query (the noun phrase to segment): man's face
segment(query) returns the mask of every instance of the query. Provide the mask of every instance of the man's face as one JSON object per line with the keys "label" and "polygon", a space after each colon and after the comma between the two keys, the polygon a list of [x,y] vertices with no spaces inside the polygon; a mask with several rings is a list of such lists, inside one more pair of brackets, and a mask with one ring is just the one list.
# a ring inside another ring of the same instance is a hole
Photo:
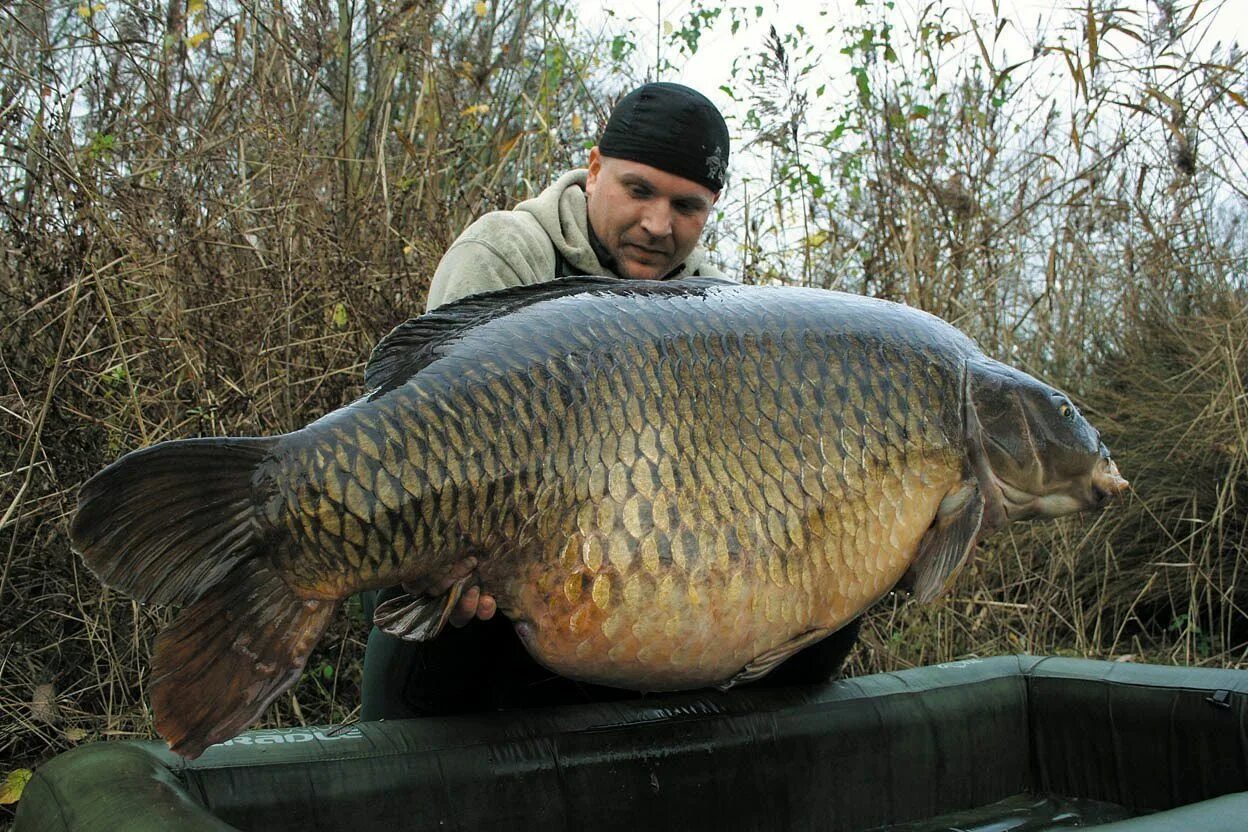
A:
{"label": "man's face", "polygon": [[697,244],[718,194],[702,185],[644,164],[601,155],[595,146],[590,152],[586,190],[588,219],[601,243],[616,260],[619,276],[636,279],[661,279],[686,259]]}

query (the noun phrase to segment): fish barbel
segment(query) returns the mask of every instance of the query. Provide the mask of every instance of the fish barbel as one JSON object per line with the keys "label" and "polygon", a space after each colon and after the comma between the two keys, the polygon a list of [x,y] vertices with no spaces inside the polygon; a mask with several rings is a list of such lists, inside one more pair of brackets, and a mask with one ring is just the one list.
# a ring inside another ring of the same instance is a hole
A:
{"label": "fish barbel", "polygon": [[931,315],[895,303],[813,289],[754,287],[695,280],[665,283],[604,278],[574,278],[464,299],[397,327],[373,352],[363,397],[295,432],[270,438],[208,438],[167,442],[128,454],[82,486],[72,544],[102,581],[142,601],[187,605],[156,642],[151,687],[156,729],[186,757],[241,731],[296,679],[340,600],[362,590],[415,582],[468,563],[474,568],[441,598],[406,597],[377,610],[381,627],[410,639],[436,636],[467,584],[493,595],[537,661],[568,677],[641,691],[726,686],[759,677],[801,648],[836,631],[903,580],[921,601],[936,597],[969,558],[977,539],[1009,522],[1095,508],[1127,489],[1098,434],[1061,392],[984,355],[968,337]]}

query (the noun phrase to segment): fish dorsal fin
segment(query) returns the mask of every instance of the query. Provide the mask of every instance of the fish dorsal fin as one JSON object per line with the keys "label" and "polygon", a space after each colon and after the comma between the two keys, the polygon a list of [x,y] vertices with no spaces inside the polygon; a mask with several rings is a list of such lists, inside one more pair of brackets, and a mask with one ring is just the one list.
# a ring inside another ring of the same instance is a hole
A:
{"label": "fish dorsal fin", "polygon": [[985,507],[985,501],[977,485],[968,484],[945,498],[936,520],[920,541],[918,555],[908,574],[910,586],[916,601],[927,602],[934,600],[952,581],[969,560],[979,534]]}
{"label": "fish dorsal fin", "polygon": [[438,308],[398,325],[378,343],[372,352],[365,371],[365,383],[368,388],[382,392],[401,385],[434,360],[439,355],[439,348],[471,328],[545,300],[601,289],[614,288],[625,282],[618,278],[606,276],[574,276],[548,282],[471,295]]}
{"label": "fish dorsal fin", "polygon": [[440,307],[397,326],[374,347],[365,371],[365,385],[377,395],[400,386],[438,357],[442,348],[472,328],[546,300],[595,291],[622,294],[679,294],[718,285],[738,285],[724,278],[698,277],[669,281],[630,280],[609,276],[578,275],[536,284],[471,295]]}

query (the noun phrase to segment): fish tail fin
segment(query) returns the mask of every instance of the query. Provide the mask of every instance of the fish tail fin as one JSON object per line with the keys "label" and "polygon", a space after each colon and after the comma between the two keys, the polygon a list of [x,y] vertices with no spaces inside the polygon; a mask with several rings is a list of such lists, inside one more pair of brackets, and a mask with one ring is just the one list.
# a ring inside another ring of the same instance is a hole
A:
{"label": "fish tail fin", "polygon": [[271,539],[256,509],[264,488],[261,470],[278,438],[209,438],[166,442],[126,455],[83,485],[71,533],[73,545],[101,580],[144,602],[189,604],[156,640],[151,689],[156,728],[175,751],[192,759],[212,744],[236,734],[259,717],[267,706],[296,680],[338,603],[302,598],[277,573],[263,551]]}
{"label": "fish tail fin", "polygon": [[206,438],[166,442],[128,454],[89,479],[81,488],[70,537],[74,548],[100,580],[143,602],[189,604],[241,562],[259,554],[261,531],[256,514],[253,483],[257,470],[277,442],[276,438]]}
{"label": "fish tail fin", "polygon": [[298,679],[311,651],[323,633],[337,606],[335,601],[300,598],[262,559],[241,563],[199,597],[157,638],[152,667],[151,697],[157,730],[173,751],[192,759],[208,746],[236,735],[261,716],[267,706]]}

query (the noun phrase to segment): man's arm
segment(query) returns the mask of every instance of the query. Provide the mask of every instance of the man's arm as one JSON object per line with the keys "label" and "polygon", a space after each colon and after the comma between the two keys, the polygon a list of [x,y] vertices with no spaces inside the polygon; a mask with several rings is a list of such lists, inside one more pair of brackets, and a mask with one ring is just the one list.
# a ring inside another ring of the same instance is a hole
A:
{"label": "man's arm", "polygon": [[459,241],[443,256],[433,276],[426,302],[426,312],[470,295],[522,285],[522,281],[514,268],[495,252],[478,240]]}
{"label": "man's arm", "polygon": [[555,269],[554,245],[531,216],[520,212],[506,211],[487,214],[474,223],[455,241],[439,263],[431,282],[425,310],[431,310],[473,294],[553,280]]}

